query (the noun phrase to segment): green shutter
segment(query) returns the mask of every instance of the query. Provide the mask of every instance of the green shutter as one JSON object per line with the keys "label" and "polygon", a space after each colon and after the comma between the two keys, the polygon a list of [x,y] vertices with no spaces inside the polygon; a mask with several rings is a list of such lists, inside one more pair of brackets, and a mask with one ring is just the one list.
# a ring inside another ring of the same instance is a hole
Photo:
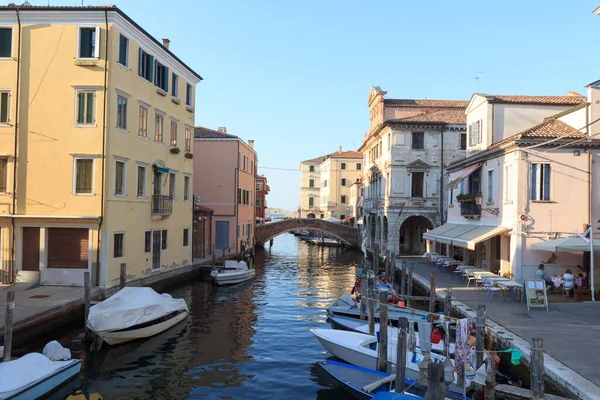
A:
{"label": "green shutter", "polygon": [[0,57],[5,58],[11,57],[12,37],[12,28],[0,28]]}
{"label": "green shutter", "polygon": [[9,96],[7,92],[4,92],[0,94],[0,123],[7,123],[8,121],[8,108]]}
{"label": "green shutter", "polygon": [[80,49],[79,58],[89,58],[93,57],[92,50],[92,44],[93,40],[92,33],[95,30],[91,28],[80,28]]}
{"label": "green shutter", "polygon": [[140,46],[139,51],[139,75],[142,76],[144,75],[143,64],[143,60],[144,56],[142,48]]}
{"label": "green shutter", "polygon": [[90,124],[94,122],[93,119],[94,93],[87,93],[86,115],[86,123]]}
{"label": "green shutter", "polygon": [[163,67],[163,86],[164,84],[163,90],[166,92],[168,92],[169,88],[169,70],[167,66]]}
{"label": "green shutter", "polygon": [[84,123],[85,100],[85,93],[78,93],[78,97],[77,118],[77,123],[80,124]]}

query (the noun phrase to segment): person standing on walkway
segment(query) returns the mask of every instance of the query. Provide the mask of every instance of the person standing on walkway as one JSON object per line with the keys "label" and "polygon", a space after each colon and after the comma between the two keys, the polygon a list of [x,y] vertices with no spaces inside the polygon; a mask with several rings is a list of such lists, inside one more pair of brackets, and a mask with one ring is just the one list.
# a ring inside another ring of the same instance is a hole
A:
{"label": "person standing on walkway", "polygon": [[536,275],[537,279],[542,280],[544,280],[546,284],[546,290],[549,291],[554,287],[554,282],[552,281],[550,276],[544,271],[545,267],[544,264],[539,264],[538,271],[536,271]]}

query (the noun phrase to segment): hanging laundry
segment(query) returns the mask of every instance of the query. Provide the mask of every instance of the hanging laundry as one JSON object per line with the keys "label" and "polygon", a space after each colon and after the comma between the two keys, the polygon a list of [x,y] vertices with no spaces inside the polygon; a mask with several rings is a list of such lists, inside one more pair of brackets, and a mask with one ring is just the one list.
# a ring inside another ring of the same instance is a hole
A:
{"label": "hanging laundry", "polygon": [[458,373],[462,375],[463,371],[467,369],[465,364],[467,363],[470,357],[470,352],[469,339],[471,334],[472,324],[471,320],[467,318],[457,320],[456,333],[455,358],[455,369]]}

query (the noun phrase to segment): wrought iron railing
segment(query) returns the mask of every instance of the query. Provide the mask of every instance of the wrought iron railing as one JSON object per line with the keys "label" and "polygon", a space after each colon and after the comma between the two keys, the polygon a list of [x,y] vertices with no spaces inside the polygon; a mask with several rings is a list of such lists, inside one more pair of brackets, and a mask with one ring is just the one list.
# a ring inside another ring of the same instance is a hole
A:
{"label": "wrought iron railing", "polygon": [[468,218],[479,217],[481,216],[481,206],[477,204],[475,200],[465,200],[467,201],[462,201],[460,202],[461,212],[461,216]]}
{"label": "wrought iron railing", "polygon": [[152,195],[152,214],[168,215],[172,214],[172,206],[173,200],[172,196],[168,195]]}

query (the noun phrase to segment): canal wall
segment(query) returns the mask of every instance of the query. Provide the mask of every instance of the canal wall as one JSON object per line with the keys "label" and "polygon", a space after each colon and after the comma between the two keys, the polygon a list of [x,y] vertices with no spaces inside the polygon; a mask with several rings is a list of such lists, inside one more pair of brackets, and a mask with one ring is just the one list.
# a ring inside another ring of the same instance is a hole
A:
{"label": "canal wall", "polygon": [[[599,400],[600,396],[597,386],[545,352],[544,357],[544,369],[545,379],[557,393],[565,397],[587,400]],[[531,352],[531,343],[516,335],[486,316],[486,324],[485,328],[486,342],[490,344],[492,348],[506,349],[511,348],[518,348],[523,354],[521,361],[528,370],[530,368]],[[469,318],[475,322],[478,312],[470,306],[457,300],[452,300],[451,310],[453,314],[460,318]],[[419,274],[413,274],[413,285],[431,295],[444,299],[447,293],[445,288],[436,289],[435,293],[431,293],[429,280]]]}

